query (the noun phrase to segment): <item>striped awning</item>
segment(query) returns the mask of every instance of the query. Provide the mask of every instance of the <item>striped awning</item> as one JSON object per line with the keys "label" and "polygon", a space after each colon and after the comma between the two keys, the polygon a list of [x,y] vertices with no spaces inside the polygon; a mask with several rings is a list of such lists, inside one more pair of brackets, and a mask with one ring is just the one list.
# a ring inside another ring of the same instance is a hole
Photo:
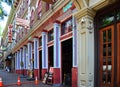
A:
{"label": "striped awning", "polygon": [[24,19],[18,18],[16,18],[16,25],[21,26],[27,28],[29,28],[29,21]]}
{"label": "striped awning", "polygon": [[56,1],[54,0],[42,0],[47,3],[52,4]]}

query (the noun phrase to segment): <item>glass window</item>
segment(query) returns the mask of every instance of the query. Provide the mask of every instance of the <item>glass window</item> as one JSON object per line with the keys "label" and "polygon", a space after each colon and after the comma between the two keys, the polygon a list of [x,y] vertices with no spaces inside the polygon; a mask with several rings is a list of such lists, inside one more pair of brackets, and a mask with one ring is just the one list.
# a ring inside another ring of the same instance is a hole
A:
{"label": "glass window", "polygon": [[39,46],[42,46],[42,37],[40,37],[39,40]]}
{"label": "glass window", "polygon": [[120,20],[120,9],[117,13],[117,20]]}
{"label": "glass window", "polygon": [[114,19],[114,14],[109,14],[109,15],[102,17],[101,17],[100,21],[101,19],[101,23],[102,27],[106,26],[112,23],[113,23]]}
{"label": "glass window", "polygon": [[54,38],[53,33],[53,29],[49,31],[48,34],[48,42],[53,40]]}
{"label": "glass window", "polygon": [[61,35],[63,35],[71,31],[72,31],[72,19],[70,19],[62,23]]}

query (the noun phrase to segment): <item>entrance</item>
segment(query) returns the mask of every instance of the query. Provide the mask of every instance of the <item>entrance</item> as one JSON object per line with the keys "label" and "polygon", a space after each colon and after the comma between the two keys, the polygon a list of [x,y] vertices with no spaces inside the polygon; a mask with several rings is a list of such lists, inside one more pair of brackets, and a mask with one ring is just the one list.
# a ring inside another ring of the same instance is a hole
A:
{"label": "entrance", "polygon": [[40,80],[42,80],[42,51],[39,51],[39,72]]}
{"label": "entrance", "polygon": [[105,7],[102,11],[102,9],[97,12],[95,19],[95,51],[95,83],[95,87],[120,87],[120,5],[117,3],[120,3],[120,1],[115,1],[117,2],[107,7]]}
{"label": "entrance", "polygon": [[69,39],[61,43],[62,45],[62,81],[64,84],[65,85],[71,85],[71,79],[72,75],[71,71],[72,67],[72,39]]}
{"label": "entrance", "polygon": [[100,86],[103,87],[115,87],[113,86],[114,78],[114,26],[112,25],[113,26],[106,27],[102,29],[100,29]]}
{"label": "entrance", "polygon": [[53,67],[53,60],[54,62],[53,57],[53,46],[49,46],[51,47],[48,47],[48,66],[50,70],[50,67]]}

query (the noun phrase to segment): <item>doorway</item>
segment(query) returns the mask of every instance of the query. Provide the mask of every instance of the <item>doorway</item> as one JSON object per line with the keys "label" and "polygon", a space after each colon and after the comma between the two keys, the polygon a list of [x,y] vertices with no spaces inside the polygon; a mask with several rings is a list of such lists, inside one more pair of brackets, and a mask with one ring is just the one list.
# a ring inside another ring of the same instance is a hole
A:
{"label": "doorway", "polygon": [[64,85],[71,85],[71,83],[72,79],[71,81],[72,73],[71,71],[72,67],[72,39],[73,38],[69,39],[65,41],[64,40],[61,44],[62,50],[62,81]]}
{"label": "doorway", "polygon": [[53,46],[49,46],[51,47],[48,47],[48,69],[49,71],[50,67],[53,67],[53,60],[54,62],[53,57]]}
{"label": "doorway", "polygon": [[103,87],[115,87],[113,86],[114,80],[114,26],[113,25],[100,29],[100,86]]}
{"label": "doorway", "polygon": [[39,51],[39,74],[40,78],[39,76],[40,80],[42,80],[42,51]]}

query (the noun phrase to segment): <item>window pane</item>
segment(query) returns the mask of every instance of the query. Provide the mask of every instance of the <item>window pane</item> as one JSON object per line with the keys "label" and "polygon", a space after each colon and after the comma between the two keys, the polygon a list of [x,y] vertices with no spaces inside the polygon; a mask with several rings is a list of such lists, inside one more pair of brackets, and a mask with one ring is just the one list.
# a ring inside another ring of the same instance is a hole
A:
{"label": "window pane", "polygon": [[120,20],[120,9],[117,14],[117,20]]}
{"label": "window pane", "polygon": [[112,61],[110,56],[109,58],[108,56],[108,65],[111,65],[111,61]]}
{"label": "window pane", "polygon": [[111,83],[111,79],[112,75],[111,76],[111,71],[108,71],[108,80],[107,81],[109,85]]}
{"label": "window pane", "polygon": [[71,31],[72,31],[72,19],[70,19],[68,20],[63,23],[62,24],[61,35],[63,35]]}
{"label": "window pane", "polygon": [[49,31],[48,34],[48,42],[53,40],[54,39],[53,34],[53,29]]}
{"label": "window pane", "polygon": [[106,44],[104,44],[103,47],[103,56],[106,56]]}
{"label": "window pane", "polygon": [[111,56],[112,54],[112,47],[111,43],[109,44],[108,45],[108,56]]}
{"label": "window pane", "polygon": [[103,42],[106,42],[106,31],[103,31]]}
{"label": "window pane", "polygon": [[101,19],[101,24],[102,26],[106,26],[112,23],[113,23],[114,19],[114,14],[110,14],[106,16],[101,18],[100,21]]}
{"label": "window pane", "polygon": [[103,57],[103,65],[106,65],[106,57]]}
{"label": "window pane", "polygon": [[111,38],[112,40],[111,36],[112,36],[111,30],[112,29],[108,30],[108,42],[111,42]]}
{"label": "window pane", "polygon": [[107,71],[103,72],[102,77],[102,81],[104,85],[106,82],[106,78],[107,72],[105,72]]}

